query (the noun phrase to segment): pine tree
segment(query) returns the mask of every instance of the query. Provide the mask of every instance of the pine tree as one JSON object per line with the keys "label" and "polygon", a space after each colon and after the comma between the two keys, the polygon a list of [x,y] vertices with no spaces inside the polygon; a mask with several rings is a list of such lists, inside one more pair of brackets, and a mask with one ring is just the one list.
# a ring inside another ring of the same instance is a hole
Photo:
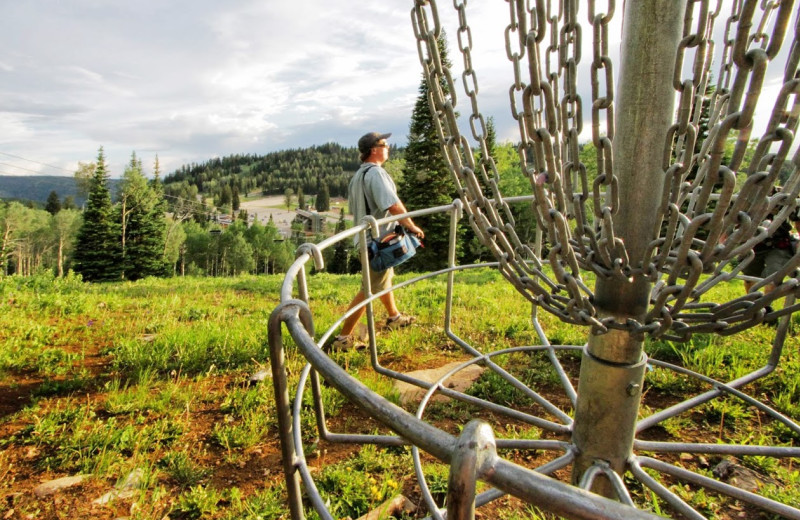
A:
{"label": "pine tree", "polygon": [[[486,135],[485,140],[488,156],[494,161],[496,161],[496,156],[495,152],[496,148],[496,130],[494,122],[494,119],[491,115],[486,122]],[[483,151],[479,149],[477,155],[478,161],[483,161]],[[486,190],[487,196],[492,197],[491,192],[486,186]],[[492,172],[487,169],[487,175],[491,176]]]}
{"label": "pine tree", "polygon": [[52,216],[59,212],[62,208],[58,195],[55,191],[51,191],[46,201],[45,210],[48,211]]}
{"label": "pine tree", "polygon": [[[450,204],[457,194],[441,149],[436,130],[429,106],[429,88],[426,80],[423,76],[419,89],[419,94],[412,113],[408,145],[406,149],[403,177],[399,187],[399,196],[409,210],[415,210]],[[437,270],[447,266],[449,239],[450,215],[446,213],[414,218],[415,223],[425,231],[424,248],[417,249],[417,254],[407,264],[411,270]],[[439,39],[439,46],[442,62],[450,67],[444,33]],[[441,87],[445,93],[449,93],[449,87],[445,82]]]}
{"label": "pine tree", "polygon": [[74,262],[75,271],[83,276],[85,281],[99,281],[120,280],[122,270],[120,236],[119,229],[115,222],[108,183],[109,177],[102,146],[98,153],[97,161],[89,185],[88,198],[81,228],[78,233]]}
{"label": "pine tree", "polygon": [[[471,226],[465,225],[463,231],[463,237],[461,241],[463,245],[461,258],[459,259],[461,263],[476,263],[491,259],[492,256],[489,250],[481,244],[480,240]],[[478,149],[476,155],[476,169],[480,169],[481,165],[485,168],[487,177],[491,178],[493,174],[492,163],[496,163],[496,132],[493,117],[489,117],[486,123],[486,131],[485,142],[488,153],[488,157],[484,158],[483,149]],[[479,171],[476,171],[484,196],[491,198],[494,196],[489,184],[482,182],[482,176]]]}
{"label": "pine tree", "polygon": [[223,207],[230,205],[232,202],[232,197],[233,199],[231,187],[229,185],[225,185],[222,189],[220,195],[218,206]]}
{"label": "pine tree", "polygon": [[302,186],[300,186],[297,190],[298,205],[298,209],[305,210],[306,208],[305,198]]}
{"label": "pine tree", "polygon": [[233,212],[235,212],[239,211],[240,207],[240,198],[239,191],[238,187],[234,186],[232,189],[232,199],[231,203]]}
{"label": "pine tree", "polygon": [[167,271],[164,261],[166,223],[164,213],[163,188],[157,175],[152,184],[148,183],[142,172],[141,163],[134,155],[123,177],[121,211],[124,216],[124,275],[125,279],[134,280],[149,276],[161,276]]}
{"label": "pine tree", "polygon": [[[348,259],[349,255],[348,248],[349,238],[336,243],[332,257],[329,263],[328,270],[329,272],[337,274],[346,274],[348,271]],[[340,216],[335,229],[335,233],[338,234],[346,229],[344,208],[340,208]]]}
{"label": "pine tree", "polygon": [[322,212],[330,210],[330,195],[328,186],[326,182],[323,182],[318,196],[316,202],[316,207],[317,211]]}

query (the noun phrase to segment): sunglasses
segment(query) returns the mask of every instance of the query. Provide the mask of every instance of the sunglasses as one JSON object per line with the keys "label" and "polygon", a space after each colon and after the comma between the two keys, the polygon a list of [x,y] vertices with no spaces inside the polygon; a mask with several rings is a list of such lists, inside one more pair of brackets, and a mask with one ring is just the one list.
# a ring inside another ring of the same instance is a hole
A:
{"label": "sunglasses", "polygon": [[386,143],[379,143],[374,146],[376,148],[389,148],[389,145]]}

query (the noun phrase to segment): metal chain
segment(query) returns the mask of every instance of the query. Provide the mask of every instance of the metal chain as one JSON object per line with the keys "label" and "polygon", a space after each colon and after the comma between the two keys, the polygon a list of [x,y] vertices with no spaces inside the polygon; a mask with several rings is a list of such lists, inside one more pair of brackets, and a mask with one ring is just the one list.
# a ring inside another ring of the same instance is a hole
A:
{"label": "metal chain", "polygon": [[[781,271],[756,284],[754,291],[773,283],[776,289],[768,293],[752,292],[731,302],[717,303],[700,301],[715,285],[731,280],[754,259],[753,248],[790,217],[800,193],[800,151],[789,157],[800,120],[800,20],[796,19],[781,88],[765,131],[754,149],[747,150],[767,69],[781,49],[794,8],[794,0],[733,0],[726,18],[722,16],[723,0],[687,0],[683,37],[676,53],[673,81],[678,108],[663,149],[664,187],[658,222],[643,265],[631,266],[624,243],[614,233],[614,218],[621,204],[611,144],[615,138],[613,64],[609,54],[609,26],[616,12],[615,0],[588,1],[588,24],[592,27],[591,94],[591,139],[597,151],[597,172],[588,172],[579,155],[585,108],[578,88],[583,34],[578,0],[507,0],[509,20],[503,37],[513,79],[509,89],[511,115],[518,122],[520,167],[530,180],[536,218],[547,239],[552,278],[546,275],[534,247],[520,240],[510,207],[500,190],[498,170],[488,150],[486,121],[478,106],[479,86],[472,59],[473,45],[466,0],[453,0],[458,22],[456,38],[463,63],[461,83],[469,105],[468,129],[479,153],[477,161],[469,141],[458,128],[456,84],[437,47],[442,29],[436,0],[417,0],[411,16],[437,134],[470,222],[480,241],[497,257],[500,271],[524,296],[565,322],[590,326],[595,333],[621,328],[639,335],[684,340],[699,332],[730,334],[800,308],[798,303],[777,313],[768,310],[774,300],[800,292],[798,278],[782,279],[800,265],[800,252]],[[648,276],[654,283],[649,311],[642,322],[597,318],[592,292],[580,277],[584,270],[601,277]],[[716,48],[722,55],[715,92],[708,93]],[[726,22],[721,46],[712,39],[718,19]],[[697,151],[700,125],[707,117],[709,133]],[[785,180],[783,191],[773,195],[771,189],[780,177]],[[735,141],[732,157],[725,157],[727,143]]]}
{"label": "metal chain", "polygon": [[[751,248],[773,233],[794,209],[800,183],[793,181],[781,195],[769,196],[783,167],[787,167],[793,179],[797,178],[797,164],[788,166],[787,155],[797,129],[797,117],[790,114],[798,102],[798,85],[789,71],[784,74],[785,83],[775,103],[772,116],[765,132],[755,149],[746,173],[747,180],[735,197],[736,173],[741,168],[752,130],[754,112],[760,96],[767,66],[781,46],[792,9],[792,2],[762,1],[760,19],[754,24],[759,0],[734,2],[726,27],[719,89],[715,101],[720,105],[710,107],[712,129],[700,152],[692,159],[698,164],[695,179],[689,178],[692,163],[686,164],[692,133],[696,134],[699,118],[688,119],[690,108],[699,114],[707,80],[708,63],[702,63],[704,45],[713,50],[710,39],[720,6],[710,13],[706,0],[696,0],[687,5],[686,27],[691,27],[692,14],[698,13],[695,33],[685,32],[676,60],[674,85],[680,97],[678,120],[672,128],[665,149],[665,195],[661,207],[667,233],[661,234],[656,269],[669,275],[667,279],[656,286],[646,322],[663,321],[656,334],[685,340],[696,332],[711,331],[723,334],[732,333],[757,324],[765,318],[771,301],[797,290],[796,277],[780,284],[780,280],[800,264],[797,254],[781,273],[774,274],[757,285],[754,290],[771,283],[778,287],[770,294],[750,293],[741,305],[698,304],[700,298],[718,283],[728,280],[755,259]],[[692,80],[681,80],[680,75],[686,50],[697,46]],[[732,158],[724,163],[725,144],[735,137],[736,143]],[[692,106],[686,102],[687,91],[695,84]],[[723,271],[736,261],[739,265],[731,274]],[[701,284],[699,275],[704,272],[714,274]],[[762,223],[771,213],[776,216],[766,228]],[[788,61],[787,70],[798,69]],[[686,313],[695,308],[704,312]],[[766,31],[773,19],[772,32]]]}

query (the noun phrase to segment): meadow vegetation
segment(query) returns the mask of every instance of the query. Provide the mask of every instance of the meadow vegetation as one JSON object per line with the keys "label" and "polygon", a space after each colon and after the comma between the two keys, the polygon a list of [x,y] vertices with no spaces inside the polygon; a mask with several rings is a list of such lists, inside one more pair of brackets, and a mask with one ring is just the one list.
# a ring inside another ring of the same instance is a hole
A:
{"label": "meadow vegetation", "polygon": [[[282,276],[192,277],[89,284],[74,276],[41,276],[0,278],[0,497],[0,518],[165,518],[268,519],[287,518],[271,382],[249,383],[250,374],[268,368],[267,321],[277,303]],[[308,397],[302,435],[318,487],[335,517],[357,518],[400,491],[419,502],[408,448],[345,447],[318,442]],[[487,269],[457,274],[453,328],[464,339],[488,351],[539,343],[530,321],[530,305],[495,272]],[[404,372],[468,358],[442,331],[446,283],[441,277],[412,285],[397,293],[403,311],[418,315],[419,323],[406,331],[381,332],[378,341],[382,365]],[[724,398],[651,429],[662,440],[796,444],[799,436],[738,401]],[[775,329],[761,325],[732,337],[696,336],[689,343],[649,342],[648,354],[725,381],[764,364]],[[800,361],[797,334],[800,316],[794,317],[781,366],[771,375],[745,390],[795,420],[800,419]],[[325,331],[345,310],[359,283],[358,275],[309,275],[310,302],[318,335]],[[800,476],[790,462],[751,456],[737,462],[772,479],[758,492],[799,507]],[[705,386],[658,367],[647,373],[643,416]],[[321,387],[331,430],[364,433],[386,432],[328,386]],[[518,377],[546,395],[559,393],[557,377],[540,356],[518,353],[497,357]],[[469,394],[522,408],[533,407],[526,396],[488,372],[469,389]],[[386,380],[372,373],[366,350],[333,354],[335,360],[361,376],[372,388],[397,402],[396,392]],[[735,516],[737,503],[672,481],[672,488],[705,513],[718,517]],[[467,404],[434,402],[424,415],[456,433],[477,411]],[[582,345],[588,330],[566,325],[540,311],[539,319],[553,344]],[[143,475],[134,495],[100,505],[91,503],[137,469]],[[89,476],[79,485],[40,500],[31,493],[40,482],[78,474]],[[540,512],[511,499],[500,499],[493,506],[498,518],[547,518]],[[447,481],[446,466],[425,457],[425,473],[434,496],[443,500]],[[528,425],[506,421],[498,428],[504,437],[535,439],[548,434]],[[290,339],[286,337],[288,369],[295,383],[304,363]],[[642,489],[633,497],[644,507],[663,512],[666,506]],[[504,454],[522,464],[536,467],[543,459],[518,449]],[[562,363],[576,376],[579,358],[577,352],[561,352]],[[718,460],[680,460],[708,474]],[[742,291],[740,283],[718,288],[720,299],[729,299]]]}

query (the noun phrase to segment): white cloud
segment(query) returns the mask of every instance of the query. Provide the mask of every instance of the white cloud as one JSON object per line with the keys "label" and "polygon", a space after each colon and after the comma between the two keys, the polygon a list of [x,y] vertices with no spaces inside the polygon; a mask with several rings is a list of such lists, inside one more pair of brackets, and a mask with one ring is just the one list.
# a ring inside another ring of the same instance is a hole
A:
{"label": "white cloud", "polygon": [[[264,153],[278,149],[336,141],[353,145],[366,130],[393,131],[396,142],[403,143],[422,74],[410,14],[413,2],[349,2],[342,0],[307,0],[303,2],[233,0],[223,3],[210,0],[141,1],[136,3],[71,0],[42,7],[37,2],[3,2],[0,6],[4,29],[0,34],[0,143],[6,152],[67,168],[95,158],[99,146],[103,145],[113,174],[119,174],[134,149],[147,165],[157,152],[165,172],[187,163],[233,153]],[[505,38],[509,4],[502,2],[475,2],[467,10],[473,42],[472,61],[480,88],[479,105],[485,116],[494,115],[500,139],[517,140],[516,123],[510,116],[508,89],[513,81],[513,67],[506,57]],[[461,88],[462,59],[457,47],[457,20],[451,3],[438,2],[448,35],[456,85]],[[591,27],[584,30],[583,66],[587,71],[591,58]],[[588,72],[583,76],[584,114],[590,116]],[[461,94],[458,108],[464,118],[470,113],[469,100]],[[612,49],[616,49],[619,30],[610,30]]]}

